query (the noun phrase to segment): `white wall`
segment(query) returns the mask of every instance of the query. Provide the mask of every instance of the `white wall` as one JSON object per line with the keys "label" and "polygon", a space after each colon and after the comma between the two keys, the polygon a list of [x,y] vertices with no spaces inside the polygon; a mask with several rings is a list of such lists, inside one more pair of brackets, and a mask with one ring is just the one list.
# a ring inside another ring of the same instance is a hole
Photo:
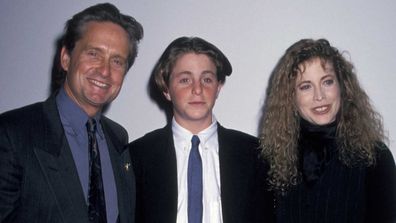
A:
{"label": "white wall", "polygon": [[[356,67],[359,79],[379,112],[383,115],[385,126],[389,133],[391,150],[396,154],[396,118],[393,111],[396,107],[396,77],[394,73],[396,62],[396,3],[391,0],[367,1],[356,0],[346,1],[340,0],[318,1],[312,0],[286,1],[252,0],[243,1],[217,0],[182,0],[148,0],[111,1],[124,13],[130,14],[144,25],[145,34],[136,63],[129,72],[120,95],[106,114],[126,127],[132,140],[165,124],[165,116],[149,98],[147,91],[147,82],[154,64],[167,45],[176,38],[182,36],[200,36],[218,46],[228,56],[235,70],[222,90],[214,112],[223,126],[238,129],[257,136],[257,123],[269,75],[276,63],[287,47],[301,38],[327,38],[335,47],[349,52],[350,58]],[[42,0],[38,1],[22,0],[2,0],[0,6],[0,113],[21,106],[46,99],[49,93],[51,68],[56,38],[61,34],[65,21],[75,13],[92,4],[100,2],[73,0],[64,1]]]}

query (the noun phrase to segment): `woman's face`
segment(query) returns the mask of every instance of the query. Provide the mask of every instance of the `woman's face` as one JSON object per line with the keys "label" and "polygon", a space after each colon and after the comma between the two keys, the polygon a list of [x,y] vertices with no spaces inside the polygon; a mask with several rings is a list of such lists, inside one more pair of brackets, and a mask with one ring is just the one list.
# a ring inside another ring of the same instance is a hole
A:
{"label": "woman's face", "polygon": [[326,62],[323,67],[320,59],[316,58],[311,60],[307,61],[300,65],[300,67],[303,72],[298,74],[295,87],[296,93],[296,103],[298,110],[300,116],[311,123],[317,125],[324,125],[335,121],[338,112],[340,108],[340,88],[333,66],[330,62]]}

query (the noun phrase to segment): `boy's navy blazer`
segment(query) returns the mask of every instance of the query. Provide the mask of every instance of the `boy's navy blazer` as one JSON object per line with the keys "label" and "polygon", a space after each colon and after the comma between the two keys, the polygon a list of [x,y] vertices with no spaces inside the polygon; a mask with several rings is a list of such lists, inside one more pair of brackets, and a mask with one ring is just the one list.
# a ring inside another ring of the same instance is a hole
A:
{"label": "boy's navy blazer", "polygon": [[[265,179],[266,169],[263,162],[258,158],[259,154],[259,144],[257,138],[247,134],[238,131],[227,129],[218,124],[219,157],[221,189],[222,215],[224,223],[231,223],[252,222],[255,217],[254,210],[261,210],[260,216],[272,216],[272,197],[262,188],[256,189],[258,185],[263,187]],[[136,209],[137,222],[146,223],[152,223],[156,222],[167,223],[176,223],[178,194],[177,179],[177,164],[171,124],[169,124],[163,128],[156,130],[147,134],[141,138],[136,140],[129,145],[136,177],[137,200]]]}

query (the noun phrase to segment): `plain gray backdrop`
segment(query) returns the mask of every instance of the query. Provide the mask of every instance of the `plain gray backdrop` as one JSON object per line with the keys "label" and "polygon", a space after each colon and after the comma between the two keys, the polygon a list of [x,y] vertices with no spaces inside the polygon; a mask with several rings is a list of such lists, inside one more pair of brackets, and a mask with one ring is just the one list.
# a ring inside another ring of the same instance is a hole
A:
{"label": "plain gray backdrop", "polygon": [[[302,0],[277,1],[261,0],[232,1],[228,0],[165,0],[121,0],[112,2],[124,13],[132,15],[144,26],[145,36],[140,45],[138,57],[135,64],[128,73],[121,92],[108,111],[107,116],[122,124],[128,130],[131,141],[154,129],[164,126],[166,122],[165,115],[149,97],[147,90],[148,79],[155,63],[168,44],[179,36],[199,36],[218,46],[227,56],[233,65],[233,74],[228,78],[215,106],[215,115],[222,125],[256,135],[258,123],[269,76],[280,57],[291,44],[303,38],[327,38],[333,46],[344,52],[348,59],[354,64],[361,84],[368,94],[377,110],[382,114],[384,123],[390,139],[389,147],[396,155],[396,118],[394,110],[396,106],[396,78],[395,74],[396,56],[396,3],[392,0],[367,1],[357,0],[331,0],[326,1]],[[69,0],[65,1],[43,0],[0,0],[0,7],[0,113],[45,99],[49,96],[50,76],[55,49],[55,41],[62,32],[65,21],[77,12],[100,1]]]}

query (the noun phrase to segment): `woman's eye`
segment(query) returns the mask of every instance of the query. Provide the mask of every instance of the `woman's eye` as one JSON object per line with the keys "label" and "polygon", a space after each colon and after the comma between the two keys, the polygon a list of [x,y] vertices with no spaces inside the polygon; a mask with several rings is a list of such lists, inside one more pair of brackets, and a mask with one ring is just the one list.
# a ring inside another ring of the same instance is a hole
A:
{"label": "woman's eye", "polygon": [[311,86],[307,84],[299,86],[299,89],[302,90],[306,90],[310,89]]}

